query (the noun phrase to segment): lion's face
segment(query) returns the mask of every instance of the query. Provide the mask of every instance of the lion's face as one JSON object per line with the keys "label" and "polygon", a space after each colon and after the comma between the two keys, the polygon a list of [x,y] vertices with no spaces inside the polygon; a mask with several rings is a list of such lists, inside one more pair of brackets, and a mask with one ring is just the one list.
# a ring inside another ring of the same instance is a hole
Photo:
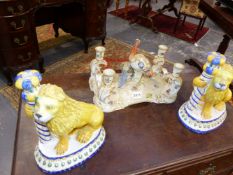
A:
{"label": "lion's face", "polygon": [[215,76],[213,80],[213,84],[215,89],[221,91],[223,91],[227,89],[231,83],[233,78],[233,74],[231,72],[225,71],[219,71]]}
{"label": "lion's face", "polygon": [[45,123],[49,122],[55,115],[58,111],[61,106],[61,102],[56,99],[51,98],[44,96],[42,96],[37,98],[35,108],[35,114],[34,116],[36,120],[40,122]]}

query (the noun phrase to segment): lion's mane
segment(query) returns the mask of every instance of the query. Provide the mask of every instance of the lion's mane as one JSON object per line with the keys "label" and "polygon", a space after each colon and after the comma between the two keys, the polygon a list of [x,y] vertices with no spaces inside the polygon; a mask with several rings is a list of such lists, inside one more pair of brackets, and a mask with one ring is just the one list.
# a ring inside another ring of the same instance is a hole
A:
{"label": "lion's mane", "polygon": [[[215,105],[223,101],[225,101],[225,99],[230,91],[228,87],[229,87],[230,83],[232,82],[233,76],[233,69],[231,65],[227,64],[226,64],[222,66],[214,76],[214,79],[213,77],[212,81],[207,89],[206,94],[204,96],[205,102],[207,102]],[[218,90],[214,87],[214,83],[216,83],[220,80],[221,82],[222,77],[227,77],[227,81],[225,82],[224,82],[227,86],[227,88],[224,90]]]}
{"label": "lion's mane", "polygon": [[57,86],[49,84],[47,84],[41,86],[39,96],[44,96],[58,100],[61,104],[58,110],[51,120],[47,122],[47,126],[52,133],[58,136],[66,135],[70,134],[73,130],[77,128],[77,126],[85,125],[87,121],[86,122],[83,118],[83,114],[87,115],[88,113],[91,114],[92,110],[89,110],[93,108],[93,110],[96,108],[94,105],[81,102],[75,100],[67,96],[61,88]]}

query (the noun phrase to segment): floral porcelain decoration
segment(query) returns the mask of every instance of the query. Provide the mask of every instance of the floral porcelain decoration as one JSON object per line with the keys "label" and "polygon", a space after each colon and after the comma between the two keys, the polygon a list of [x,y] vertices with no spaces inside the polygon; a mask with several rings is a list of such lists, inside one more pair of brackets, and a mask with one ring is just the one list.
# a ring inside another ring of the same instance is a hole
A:
{"label": "floral porcelain decoration", "polygon": [[182,80],[179,74],[184,70],[184,65],[176,62],[173,66],[173,72],[169,73],[167,69],[163,67],[164,63],[164,55],[168,49],[166,45],[160,45],[159,48],[158,55],[155,56],[152,65],[149,59],[142,54],[137,54],[137,52],[140,42],[141,41],[137,39],[131,52],[129,57],[129,61],[124,63],[122,68],[121,73],[116,73],[116,71],[110,68],[102,69],[102,64],[104,68],[108,64],[104,59],[104,54],[105,48],[100,46],[96,48],[96,58],[92,60],[90,65],[91,69],[91,75],[89,79],[89,84],[90,88],[94,93],[93,102],[98,106],[105,112],[111,112],[117,110],[122,109],[130,105],[144,102],[163,103],[171,103],[175,101],[179,90],[182,84]]}

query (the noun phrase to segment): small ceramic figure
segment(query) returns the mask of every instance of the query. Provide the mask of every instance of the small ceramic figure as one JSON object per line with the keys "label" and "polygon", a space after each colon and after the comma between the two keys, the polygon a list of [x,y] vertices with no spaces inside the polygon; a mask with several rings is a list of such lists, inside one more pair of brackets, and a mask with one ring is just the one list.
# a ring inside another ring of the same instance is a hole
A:
{"label": "small ceramic figure", "polygon": [[[149,59],[142,54],[137,54],[138,47],[141,41],[137,39],[129,55],[129,61],[124,64],[122,71],[120,74],[115,73],[115,71],[111,69],[107,69],[100,73],[104,80],[100,80],[92,79],[95,81],[100,81],[98,82],[90,82],[90,88],[94,93],[93,102],[98,106],[105,112],[111,112],[117,110],[122,109],[130,105],[144,102],[163,103],[171,103],[175,101],[178,92],[180,88],[182,83],[182,79],[180,78],[180,74],[184,67],[183,65],[178,63],[174,64],[174,68],[173,73],[169,73],[166,69],[161,66],[164,64],[164,55],[167,50],[166,46],[160,46],[159,54],[156,59],[159,62],[155,61],[152,67]],[[100,87],[93,88],[93,84],[101,84]],[[162,72],[161,74],[157,73],[161,70]],[[91,75],[94,75],[94,72],[91,72]],[[95,65],[91,64],[92,68]],[[90,69],[94,71],[94,68]]]}
{"label": "small ceramic figure", "polygon": [[107,63],[104,59],[103,60],[104,56],[105,48],[101,46],[95,48],[96,52],[96,58],[92,60],[90,64],[91,66],[91,75],[89,81],[90,89],[95,92],[101,85],[102,80],[101,65],[105,65],[106,67]]}
{"label": "small ceramic figure", "polygon": [[28,70],[18,74],[16,78],[16,87],[23,90],[22,95],[26,107],[30,102],[32,108],[30,114],[33,118],[39,139],[39,141],[34,153],[36,162],[39,168],[44,172],[51,174],[64,172],[78,166],[94,155],[104,143],[105,137],[105,131],[102,125],[104,117],[102,110],[98,107],[94,105],[75,100],[66,95],[62,88],[55,85],[47,84],[40,85],[41,77],[40,73],[35,70]]}
{"label": "small ceramic figure", "polygon": [[207,59],[207,63],[204,65],[202,74],[194,79],[193,82],[194,89],[191,96],[189,100],[183,104],[179,110],[179,119],[187,128],[196,133],[200,133],[200,134],[209,132],[219,127],[224,121],[227,115],[225,102],[229,101],[232,96],[231,89],[230,91],[229,86],[233,79],[233,67],[230,65],[225,63],[226,59],[224,55],[214,52],[209,52]]}
{"label": "small ceramic figure", "polygon": [[163,67],[163,66],[165,62],[165,55],[168,50],[168,47],[165,45],[159,45],[158,53],[159,54],[155,56],[153,62],[152,70],[152,74],[162,76],[166,75],[168,73],[167,69]]}

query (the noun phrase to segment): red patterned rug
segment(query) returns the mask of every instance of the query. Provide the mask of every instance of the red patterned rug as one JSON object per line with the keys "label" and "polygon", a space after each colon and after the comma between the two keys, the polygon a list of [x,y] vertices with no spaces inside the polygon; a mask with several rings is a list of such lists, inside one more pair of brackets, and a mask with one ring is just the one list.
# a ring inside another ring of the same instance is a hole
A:
{"label": "red patterned rug", "polygon": [[[150,16],[154,16],[153,18],[154,25],[158,30],[158,31],[169,35],[183,40],[191,43],[195,43],[196,42],[206,34],[209,29],[205,27],[204,26],[202,30],[200,30],[195,40],[193,38],[195,32],[197,27],[197,25],[186,21],[182,27],[181,21],[180,20],[180,24],[177,28],[177,30],[175,34],[173,32],[174,28],[177,18],[176,18],[169,16],[163,14],[155,16],[156,12],[152,11],[149,15]],[[134,21],[139,13],[140,12],[138,7],[133,5],[129,5],[131,6],[128,6],[128,12],[126,16],[125,13],[125,8],[123,8],[109,12],[111,14],[129,21]],[[148,20],[144,19],[141,18],[137,23],[148,28],[152,27]],[[199,24],[199,20],[195,20],[198,22]]]}

